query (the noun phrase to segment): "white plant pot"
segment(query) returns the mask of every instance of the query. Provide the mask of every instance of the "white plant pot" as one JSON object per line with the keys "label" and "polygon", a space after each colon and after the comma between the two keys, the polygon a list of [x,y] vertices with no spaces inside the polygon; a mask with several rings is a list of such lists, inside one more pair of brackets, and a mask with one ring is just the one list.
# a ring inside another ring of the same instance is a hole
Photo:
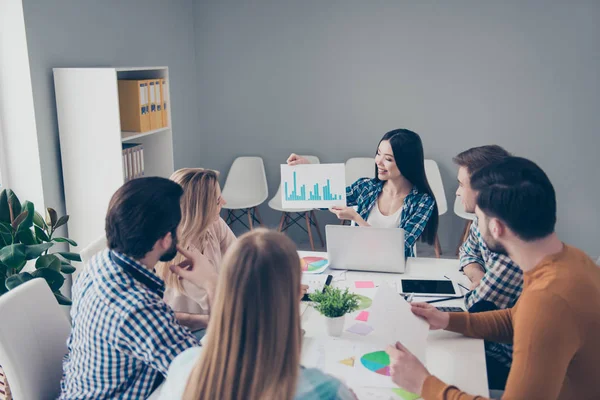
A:
{"label": "white plant pot", "polygon": [[326,317],[326,323],[327,331],[330,336],[341,336],[344,328],[345,320],[345,315],[342,315],[344,316],[334,318],[330,318]]}

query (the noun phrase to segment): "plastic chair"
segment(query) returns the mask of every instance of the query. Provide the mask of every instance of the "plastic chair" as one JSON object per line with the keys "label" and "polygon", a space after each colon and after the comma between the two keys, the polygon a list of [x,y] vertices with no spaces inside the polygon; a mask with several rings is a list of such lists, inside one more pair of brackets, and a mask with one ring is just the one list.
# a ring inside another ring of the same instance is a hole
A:
{"label": "plastic chair", "polygon": [[107,238],[103,235],[94,241],[82,250],[80,254],[82,260],[81,264],[82,268],[77,268],[73,276],[73,283],[80,272],[86,269],[87,265],[91,258],[99,252],[107,248]]}
{"label": "plastic chair", "polygon": [[[252,230],[255,221],[262,226],[262,220],[258,208],[268,197],[268,189],[264,165],[262,158],[258,157],[238,157],[234,161],[229,171],[222,193],[222,197],[226,200],[227,204],[222,208],[227,210],[226,223],[231,226],[238,221],[248,229]],[[246,214],[249,225],[246,225],[242,219]],[[241,215],[236,215],[236,211],[241,211]]]}
{"label": "plastic chair", "polygon": [[[310,244],[313,251],[315,250],[312,228],[314,226],[318,234],[322,247],[325,246],[323,239],[315,213],[315,209],[284,209],[282,205],[281,182],[274,197],[267,203],[272,210],[283,212],[279,224],[278,231],[283,232],[295,225],[308,234]],[[320,164],[319,157],[306,155],[302,157],[308,158],[311,164]],[[303,219],[306,225],[306,229],[301,223]]]}
{"label": "plastic chair", "polygon": [[349,186],[361,178],[374,178],[375,170],[375,159],[367,157],[354,157],[356,158],[351,158],[346,161],[345,165],[346,185]]}
{"label": "plastic chair", "polygon": [[[434,195],[438,210],[438,215],[442,215],[446,213],[448,209],[446,197],[440,172],[438,165],[434,160],[429,159],[425,159],[424,162],[426,176]],[[438,235],[436,234],[434,245],[434,249],[436,257],[439,258],[442,253]]]}
{"label": "plastic chair", "polygon": [[597,261],[596,259],[596,264],[600,266],[600,257],[598,257]]}
{"label": "plastic chair", "polygon": [[461,199],[457,196],[456,196],[454,204],[454,213],[459,217],[466,220],[462,235],[460,241],[457,248],[456,255],[459,255],[459,251],[464,242],[467,240],[470,230],[471,224],[475,218],[475,214],[466,212],[462,203]]}
{"label": "plastic chair", "polygon": [[27,282],[0,297],[0,358],[14,399],[56,399],[60,392],[60,382],[62,375],[62,359],[67,352],[66,341],[70,333],[70,324],[64,312],[59,305],[44,279],[38,278]]}

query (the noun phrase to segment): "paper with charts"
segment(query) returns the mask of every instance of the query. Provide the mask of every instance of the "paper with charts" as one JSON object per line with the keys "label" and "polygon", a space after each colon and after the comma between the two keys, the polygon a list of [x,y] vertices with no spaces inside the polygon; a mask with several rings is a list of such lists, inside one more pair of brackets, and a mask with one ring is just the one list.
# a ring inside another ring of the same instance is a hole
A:
{"label": "paper with charts", "polygon": [[[345,330],[340,338],[325,336],[305,337],[302,352],[302,365],[306,367],[316,367],[342,380],[350,387],[362,393],[368,390],[369,396],[364,398],[400,399],[411,400],[420,397],[399,389],[390,379],[390,360],[385,350],[388,345],[400,341],[424,363],[425,359],[427,338],[429,329],[427,323],[412,314],[409,304],[399,295],[395,289],[386,284],[382,284],[376,289],[366,289],[365,294],[374,292],[372,302],[368,302],[366,309],[362,307],[355,315],[351,314],[346,317]],[[365,324],[374,330],[367,335],[354,334],[352,327],[356,324]],[[361,289],[354,292],[362,293]]]}
{"label": "paper with charts", "polygon": [[336,206],[346,206],[345,168],[344,164],[309,164],[295,166],[281,165],[281,184],[282,206],[285,209],[297,209],[330,208]]}

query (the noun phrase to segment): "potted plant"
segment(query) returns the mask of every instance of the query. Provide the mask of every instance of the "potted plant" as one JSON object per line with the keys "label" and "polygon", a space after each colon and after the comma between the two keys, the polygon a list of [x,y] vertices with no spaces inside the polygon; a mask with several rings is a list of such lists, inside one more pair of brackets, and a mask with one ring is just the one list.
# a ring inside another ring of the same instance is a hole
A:
{"label": "potted plant", "polygon": [[314,308],[326,317],[326,325],[329,336],[341,336],[344,327],[345,319],[345,315],[358,309],[359,305],[359,300],[358,295],[350,292],[347,287],[343,292],[341,289],[327,286],[322,293],[314,293],[309,296],[313,304]]}
{"label": "potted plant", "polygon": [[[81,261],[79,254],[61,251],[49,253],[50,249],[57,243],[68,243],[73,246],[78,246],[73,240],[67,238],[55,236],[56,230],[67,223],[69,216],[58,217],[57,212],[49,207],[46,211],[46,220],[35,210],[33,203],[26,201],[22,204],[12,190],[6,189],[0,192],[0,296],[23,283],[35,278],[43,278],[48,284],[59,304],[67,306],[71,304],[71,300],[59,292],[65,281],[64,274],[71,274],[76,270],[71,261]],[[0,398],[10,399],[10,389],[0,365]],[[28,262],[35,265],[34,272],[22,272]]]}

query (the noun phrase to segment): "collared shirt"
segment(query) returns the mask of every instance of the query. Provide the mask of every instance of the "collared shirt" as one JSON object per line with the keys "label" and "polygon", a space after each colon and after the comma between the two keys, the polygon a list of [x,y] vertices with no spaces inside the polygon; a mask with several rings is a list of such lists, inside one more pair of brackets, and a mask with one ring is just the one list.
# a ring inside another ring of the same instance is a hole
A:
{"label": "collared shirt", "polygon": [[[426,193],[419,192],[415,186],[412,191],[406,196],[403,203],[400,221],[398,227],[404,229],[405,233],[405,257],[414,257],[414,245],[421,235],[427,224],[434,208],[435,200]],[[384,182],[369,178],[363,178],[358,180],[346,189],[347,206],[357,206],[359,215],[366,221],[370,212],[377,202],[377,200],[383,189]]]}
{"label": "collared shirt", "polygon": [[141,264],[123,254],[105,250],[92,257],[85,271],[80,274],[73,288],[72,331],[67,343],[69,353],[65,357],[63,364],[63,375],[60,399],[142,399],[149,396],[158,380],[166,375],[171,361],[183,351],[198,344],[198,340],[185,328],[178,323],[172,310],[162,300],[164,289],[163,281]]}
{"label": "collared shirt", "polygon": [[[486,303],[490,303],[497,309],[503,309],[512,308],[516,303],[523,289],[523,271],[507,256],[496,253],[490,250],[485,243],[478,228],[478,221],[476,218],[471,225],[469,236],[459,251],[460,265],[461,272],[467,264],[477,263],[485,270],[485,274],[477,287],[466,295],[465,304],[468,310],[473,310]],[[486,348],[491,355],[505,365],[510,366],[512,358],[512,345],[491,343]]]}

